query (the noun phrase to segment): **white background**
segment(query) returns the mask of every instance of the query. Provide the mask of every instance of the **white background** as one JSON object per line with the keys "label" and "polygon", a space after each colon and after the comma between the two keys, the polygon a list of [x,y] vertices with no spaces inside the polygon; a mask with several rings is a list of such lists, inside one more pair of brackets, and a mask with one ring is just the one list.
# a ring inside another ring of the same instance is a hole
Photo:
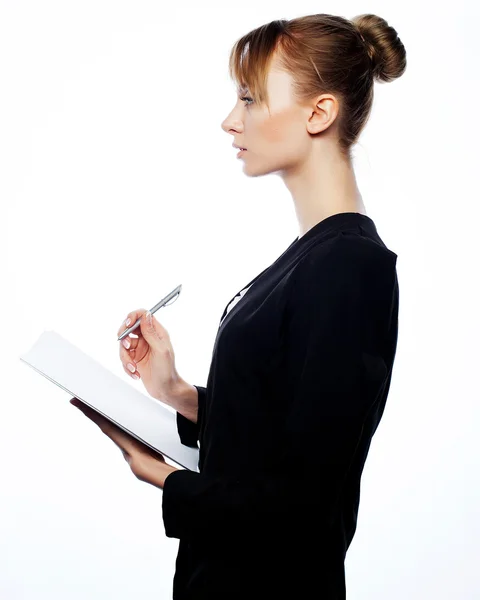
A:
{"label": "white background", "polygon": [[375,84],[375,103],[371,118],[355,150],[355,171],[366,208],[387,246],[397,253],[400,290],[399,339],[391,389],[383,419],[373,439],[362,480],[358,528],[345,560],[348,600],[473,600],[480,597],[479,508],[479,294],[478,91],[479,87],[478,2],[430,5],[417,2],[295,2],[253,2],[231,3],[183,1],[177,5],[151,1],[8,1],[1,2],[0,24],[1,308],[1,420],[0,596],[3,600],[170,599],[178,540],[166,538],[161,513],[162,491],[135,478],[116,445],[68,402],[71,396],[18,360],[44,330],[52,328],[133,386],[144,387],[123,372],[118,355],[117,329],[130,310],[150,307],[180,283],[184,285],[178,301],[156,314],[171,335],[178,370],[187,381],[205,386],[218,322],[226,303],[259,272],[275,260],[299,233],[291,196],[278,177],[248,178],[221,124],[237,99],[227,69],[228,53],[235,40],[255,27],[278,18],[290,18],[322,11],[349,17],[368,11],[384,17],[397,31],[407,50],[407,72],[393,84]]}

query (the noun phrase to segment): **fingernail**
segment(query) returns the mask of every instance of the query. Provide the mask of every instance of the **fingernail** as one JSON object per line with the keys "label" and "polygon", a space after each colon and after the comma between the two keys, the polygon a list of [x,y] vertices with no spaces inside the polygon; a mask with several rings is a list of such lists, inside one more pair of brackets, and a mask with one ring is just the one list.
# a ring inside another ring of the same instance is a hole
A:
{"label": "fingernail", "polygon": [[125,322],[125,325],[128,327],[130,325],[131,321],[130,317],[129,319],[128,317]]}
{"label": "fingernail", "polygon": [[129,364],[128,362],[127,367],[132,373],[134,373],[136,369],[135,370],[135,366],[130,363]]}

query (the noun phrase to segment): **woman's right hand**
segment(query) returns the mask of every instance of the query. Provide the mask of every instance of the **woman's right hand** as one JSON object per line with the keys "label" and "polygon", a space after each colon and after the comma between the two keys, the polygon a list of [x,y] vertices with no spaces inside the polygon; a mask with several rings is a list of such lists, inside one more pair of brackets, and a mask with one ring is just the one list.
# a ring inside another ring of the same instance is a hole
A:
{"label": "woman's right hand", "polygon": [[[131,319],[129,326],[141,317],[140,325],[134,331],[119,342],[119,354],[125,372],[136,379],[140,377],[150,396],[167,404],[174,393],[181,379],[175,368],[175,356],[168,332],[151,313],[149,320],[146,316],[146,309],[138,309],[129,313],[126,317]],[[117,333],[117,337],[128,328],[124,320]],[[127,367],[129,363],[135,367],[134,373]],[[123,345],[127,339],[130,345],[128,349]],[[139,337],[130,337],[134,335]]]}

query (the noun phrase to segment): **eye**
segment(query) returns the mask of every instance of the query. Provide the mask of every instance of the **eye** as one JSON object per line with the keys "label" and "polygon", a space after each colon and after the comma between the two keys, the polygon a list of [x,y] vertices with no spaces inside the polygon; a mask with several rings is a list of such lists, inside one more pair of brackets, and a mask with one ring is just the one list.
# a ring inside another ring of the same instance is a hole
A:
{"label": "eye", "polygon": [[[240,97],[240,100],[243,101],[247,101],[247,100],[251,102],[252,103],[253,103],[253,99],[249,97],[243,96],[245,97]],[[246,104],[246,106],[248,106],[251,104]]]}

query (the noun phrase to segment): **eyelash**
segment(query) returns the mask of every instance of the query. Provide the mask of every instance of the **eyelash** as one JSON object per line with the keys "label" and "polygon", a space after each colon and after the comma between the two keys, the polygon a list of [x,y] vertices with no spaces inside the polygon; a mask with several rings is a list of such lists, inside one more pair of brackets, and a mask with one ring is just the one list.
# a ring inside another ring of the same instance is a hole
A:
{"label": "eyelash", "polygon": [[[244,101],[249,100],[253,103],[253,99],[249,97],[243,96],[245,97],[240,97],[240,100]],[[250,104],[246,104],[246,106],[250,106]]]}

